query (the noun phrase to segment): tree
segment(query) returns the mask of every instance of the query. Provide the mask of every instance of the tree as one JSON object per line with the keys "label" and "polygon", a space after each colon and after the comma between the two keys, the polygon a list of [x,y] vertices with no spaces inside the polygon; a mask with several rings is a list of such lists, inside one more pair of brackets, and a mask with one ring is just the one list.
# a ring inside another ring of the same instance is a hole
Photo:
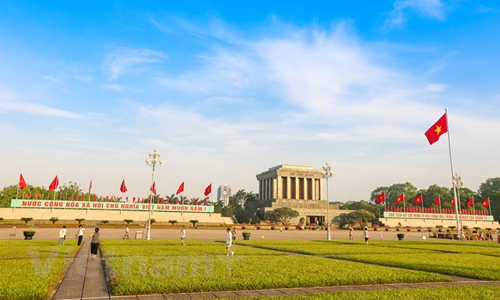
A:
{"label": "tree", "polygon": [[376,218],[374,214],[368,211],[362,209],[354,211],[348,214],[341,214],[338,218],[339,223],[341,227],[343,227],[347,225],[352,226],[358,226],[363,227],[367,225],[365,224]]}
{"label": "tree", "polygon": [[220,211],[222,216],[225,217],[233,217],[234,215],[234,208],[228,205],[229,206],[222,207],[221,211]]}
{"label": "tree", "polygon": [[279,223],[285,224],[289,223],[291,219],[299,217],[299,212],[288,207],[279,207],[281,208],[274,209],[269,215],[269,220],[272,221]]}
{"label": "tree", "polygon": [[54,225],[58,220],[59,222],[59,218],[57,217],[52,217],[49,219]]}
{"label": "tree", "polygon": [[157,222],[153,217],[150,221],[151,225],[152,224]]}
{"label": "tree", "polygon": [[82,218],[78,218],[74,220],[77,221],[80,226],[81,224],[81,223],[86,219]]}
{"label": "tree", "polygon": [[417,194],[417,188],[409,182],[405,183],[393,184],[391,186],[387,187],[382,186],[377,188],[373,191],[372,190],[370,201],[375,202],[376,197],[382,193],[382,192],[386,192],[386,198],[388,205],[392,205],[399,196],[404,193],[405,195],[405,201],[407,205]]}
{"label": "tree", "polygon": [[29,217],[24,217],[20,219],[21,221],[25,222],[26,226],[28,223],[29,222],[33,220],[33,218]]}
{"label": "tree", "polygon": [[486,180],[487,181],[481,184],[478,190],[478,193],[480,197],[481,201],[483,201],[487,198],[490,198],[490,202],[492,213],[497,221],[500,220],[500,177],[490,178]]}
{"label": "tree", "polygon": [[441,203],[441,207],[446,208],[451,208],[452,192],[449,188],[440,186],[435,184],[430,186],[426,189],[419,190],[419,193],[422,193],[424,202],[424,207],[435,208],[439,208],[439,206],[434,205],[434,201],[440,196]]}
{"label": "tree", "polygon": [[127,226],[134,221],[131,219],[124,219],[124,221],[127,225]]}
{"label": "tree", "polygon": [[173,226],[177,223],[177,220],[170,220],[167,222],[171,223],[172,227]]}
{"label": "tree", "polygon": [[200,222],[197,220],[191,220],[188,222],[192,223],[192,227],[195,228],[196,224],[196,223]]}

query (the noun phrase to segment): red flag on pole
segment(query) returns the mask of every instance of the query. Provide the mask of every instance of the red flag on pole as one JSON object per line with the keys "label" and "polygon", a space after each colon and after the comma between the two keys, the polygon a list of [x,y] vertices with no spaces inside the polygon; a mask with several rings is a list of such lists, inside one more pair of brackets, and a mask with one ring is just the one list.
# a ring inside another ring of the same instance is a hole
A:
{"label": "red flag on pole", "polygon": [[433,145],[432,144],[438,141],[441,135],[447,132],[448,128],[447,127],[447,123],[446,112],[438,121],[425,132],[425,136],[427,137],[429,144]]}
{"label": "red flag on pole", "polygon": [[125,181],[123,180],[121,185],[120,187],[120,191],[123,193],[127,192],[127,188],[125,184]]}
{"label": "red flag on pole", "polygon": [[451,204],[453,206],[455,206],[455,198],[453,198]]}
{"label": "red flag on pole", "polygon": [[484,207],[489,207],[490,205],[490,201],[488,197],[487,199],[485,199],[482,205]]}
{"label": "red flag on pole", "polygon": [[150,189],[151,192],[155,195],[156,195],[156,189],[155,182],[153,182],[153,184],[151,188]]}
{"label": "red flag on pole", "polygon": [[26,188],[27,186],[27,185],[24,178],[23,177],[22,172],[20,175],[19,184],[19,188],[22,189]]}
{"label": "red flag on pole", "polygon": [[375,200],[377,204],[379,204],[385,201],[385,193],[384,191],[381,195],[377,196]]}
{"label": "red flag on pole", "polygon": [[89,196],[91,194],[92,184],[92,178],[89,185]]}
{"label": "red flag on pole", "polygon": [[56,176],[52,182],[49,187],[49,190],[53,190],[57,189],[57,188],[59,184],[58,176]]}
{"label": "red flag on pole", "polygon": [[177,191],[176,194],[177,195],[183,192],[184,190],[184,182],[182,182]]}
{"label": "red flag on pole", "polygon": [[93,201],[96,201],[96,195],[93,195]]}
{"label": "red flag on pole", "polygon": [[133,197],[133,203],[135,203],[136,199],[136,197]]}
{"label": "red flag on pole", "polygon": [[474,200],[472,196],[467,203],[467,205],[468,209],[469,207],[474,205]]}
{"label": "red flag on pole", "polygon": [[439,205],[440,203],[440,196],[439,194],[434,202],[434,205]]}
{"label": "red flag on pole", "polygon": [[211,192],[212,184],[210,184],[210,185],[206,187],[204,194],[206,196],[208,196]]}
{"label": "red flag on pole", "polygon": [[413,201],[415,205],[421,204],[423,200],[422,194],[420,194],[413,200],[415,201]]}
{"label": "red flag on pole", "polygon": [[395,202],[395,204],[401,203],[404,202],[404,194],[401,194],[397,199]]}

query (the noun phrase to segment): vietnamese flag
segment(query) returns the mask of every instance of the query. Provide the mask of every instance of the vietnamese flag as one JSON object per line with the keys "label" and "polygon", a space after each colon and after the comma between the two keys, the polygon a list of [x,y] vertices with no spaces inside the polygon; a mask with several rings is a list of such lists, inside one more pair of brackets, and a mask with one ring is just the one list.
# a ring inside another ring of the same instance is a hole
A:
{"label": "vietnamese flag", "polygon": [[93,195],[93,201],[96,201],[96,195]]}
{"label": "vietnamese flag", "polygon": [[440,196],[439,194],[434,202],[434,205],[439,205],[440,203]]}
{"label": "vietnamese flag", "polygon": [[413,200],[415,201],[413,201],[415,205],[421,204],[423,202],[423,198],[422,194],[420,194]]}
{"label": "vietnamese flag", "polygon": [[404,194],[401,194],[397,199],[395,202],[395,204],[397,204],[403,202],[404,202]]}
{"label": "vietnamese flag", "polygon": [[59,184],[58,176],[56,176],[52,182],[49,187],[49,190],[53,190],[57,189],[57,188]]}
{"label": "vietnamese flag", "polygon": [[472,196],[467,203],[467,208],[469,208],[469,207],[474,205],[474,200]]}
{"label": "vietnamese flag", "polygon": [[20,174],[19,185],[19,189],[23,189],[27,187],[27,185],[24,178],[23,177],[22,173]]}
{"label": "vietnamese flag", "polygon": [[447,124],[447,114],[445,113],[438,121],[425,132],[425,136],[426,136],[430,145],[431,145],[439,140],[440,136],[448,131]]}
{"label": "vietnamese flag", "polygon": [[122,183],[120,187],[120,191],[123,193],[127,192],[127,187],[126,187],[124,179],[123,179]]}
{"label": "vietnamese flag", "polygon": [[453,198],[451,204],[453,206],[455,206],[455,198]]}
{"label": "vietnamese flag", "polygon": [[155,195],[156,195],[156,189],[155,182],[153,182],[153,184],[151,188],[150,189],[151,192]]}
{"label": "vietnamese flag", "polygon": [[183,192],[184,190],[184,182],[182,182],[177,191],[176,194],[177,195]]}
{"label": "vietnamese flag", "polygon": [[204,192],[204,195],[207,196],[211,193],[212,185],[211,183],[209,186],[207,186]]}
{"label": "vietnamese flag", "polygon": [[385,201],[385,193],[384,191],[381,195],[377,196],[375,200],[377,204],[380,204]]}
{"label": "vietnamese flag", "polygon": [[482,205],[484,209],[484,207],[489,207],[490,205],[490,199],[488,198],[486,199],[485,200]]}

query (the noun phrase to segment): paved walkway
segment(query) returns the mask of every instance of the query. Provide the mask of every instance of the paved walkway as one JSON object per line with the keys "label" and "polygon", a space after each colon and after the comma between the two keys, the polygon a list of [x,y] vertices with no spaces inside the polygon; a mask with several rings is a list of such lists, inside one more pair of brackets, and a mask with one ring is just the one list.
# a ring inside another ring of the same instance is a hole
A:
{"label": "paved walkway", "polygon": [[90,242],[85,241],[67,272],[53,299],[91,299],[95,298],[104,299],[110,299],[109,295],[101,258],[100,253],[95,260],[92,260],[90,256]]}
{"label": "paved walkway", "polygon": [[325,287],[287,288],[256,290],[213,292],[186,293],[176,294],[120,296],[110,298],[106,297],[81,298],[85,300],[95,299],[130,300],[141,300],[146,299],[150,300],[169,299],[203,299],[226,298],[256,297],[271,296],[306,295],[332,293],[344,291],[345,292],[367,291],[380,290],[401,289],[424,288],[449,287],[484,286],[496,286],[500,287],[500,281],[484,281],[464,280],[466,281],[443,282],[421,283],[404,283],[388,284],[366,285],[338,286]]}

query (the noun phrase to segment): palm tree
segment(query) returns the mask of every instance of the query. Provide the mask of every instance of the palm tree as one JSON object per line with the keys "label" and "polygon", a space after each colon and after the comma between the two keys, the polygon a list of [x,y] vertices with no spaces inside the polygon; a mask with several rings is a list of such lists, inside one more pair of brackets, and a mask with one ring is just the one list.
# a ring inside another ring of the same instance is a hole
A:
{"label": "palm tree", "polygon": [[74,219],[79,223],[77,224],[81,225],[81,223],[86,219],[82,218],[77,218],[79,219]]}
{"label": "palm tree", "polygon": [[59,222],[59,218],[57,217],[52,217],[51,216],[50,220],[54,225],[58,220]]}

